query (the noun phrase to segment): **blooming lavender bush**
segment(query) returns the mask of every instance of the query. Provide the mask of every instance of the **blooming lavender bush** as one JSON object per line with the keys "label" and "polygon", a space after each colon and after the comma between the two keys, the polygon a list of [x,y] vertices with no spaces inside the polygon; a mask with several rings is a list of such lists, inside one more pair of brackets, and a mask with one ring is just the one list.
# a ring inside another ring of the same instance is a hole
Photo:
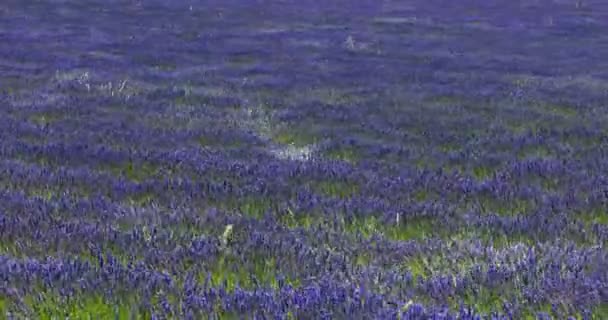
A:
{"label": "blooming lavender bush", "polygon": [[608,97],[608,4],[601,1],[537,1],[528,3],[475,1],[260,1],[226,0],[85,1],[4,1],[0,11],[0,318],[27,319],[608,319],[608,120],[606,105]]}

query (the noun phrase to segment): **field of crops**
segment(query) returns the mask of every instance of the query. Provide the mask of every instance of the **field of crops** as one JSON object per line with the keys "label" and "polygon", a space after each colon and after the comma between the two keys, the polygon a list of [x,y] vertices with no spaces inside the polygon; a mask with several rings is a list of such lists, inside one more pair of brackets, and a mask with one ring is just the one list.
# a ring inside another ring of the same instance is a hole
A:
{"label": "field of crops", "polygon": [[608,90],[608,1],[544,0],[533,1],[361,0],[139,0],[4,0],[0,2],[0,319],[568,319],[608,319]]}

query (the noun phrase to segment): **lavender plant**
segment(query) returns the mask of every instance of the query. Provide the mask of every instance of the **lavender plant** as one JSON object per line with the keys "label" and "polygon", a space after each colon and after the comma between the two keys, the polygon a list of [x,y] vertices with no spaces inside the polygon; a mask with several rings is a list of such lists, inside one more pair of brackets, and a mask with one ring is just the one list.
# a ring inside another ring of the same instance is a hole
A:
{"label": "lavender plant", "polygon": [[0,6],[0,282],[0,319],[59,319],[608,319],[608,183],[607,50],[608,6],[598,1],[517,3],[422,1],[291,1],[269,2],[231,0],[126,2],[89,0],[78,2],[7,1]]}

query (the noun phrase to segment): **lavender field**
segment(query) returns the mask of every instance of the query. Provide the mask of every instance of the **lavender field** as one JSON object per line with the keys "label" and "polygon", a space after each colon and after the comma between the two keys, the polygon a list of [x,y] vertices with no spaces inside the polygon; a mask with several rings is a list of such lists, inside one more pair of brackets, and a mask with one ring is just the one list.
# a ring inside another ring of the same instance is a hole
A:
{"label": "lavender field", "polygon": [[4,0],[0,2],[0,319],[591,319],[608,319],[608,0],[485,1],[481,0],[187,0]]}

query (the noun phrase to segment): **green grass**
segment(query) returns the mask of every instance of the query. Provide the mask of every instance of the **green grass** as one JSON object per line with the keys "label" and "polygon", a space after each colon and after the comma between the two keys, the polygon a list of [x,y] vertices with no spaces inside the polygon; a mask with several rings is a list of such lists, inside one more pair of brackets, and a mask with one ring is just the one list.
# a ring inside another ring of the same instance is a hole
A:
{"label": "green grass", "polygon": [[373,217],[369,217],[361,219],[356,219],[346,225],[346,231],[353,234],[361,233],[365,238],[377,234],[381,234],[392,240],[398,240],[403,241],[410,240],[423,239],[429,236],[438,235],[434,227],[431,219],[427,218],[415,218],[408,221],[402,221],[398,224],[386,225],[381,224],[377,218]]}
{"label": "green grass", "polygon": [[348,147],[344,147],[338,149],[332,150],[326,153],[326,156],[332,159],[345,161],[351,163],[356,163],[360,159],[358,155],[356,150],[353,148]]}
{"label": "green grass", "polygon": [[446,171],[457,170],[457,171],[461,171],[460,167],[456,166],[441,166],[437,159],[434,159],[430,156],[424,155],[416,158],[413,162],[416,169],[421,170],[435,170],[441,167]]}
{"label": "green grass", "polygon": [[160,171],[160,167],[156,165],[149,163],[144,162],[142,163],[135,163],[131,161],[115,164],[107,164],[101,166],[101,170],[108,171],[114,175],[118,176],[122,176],[132,181],[137,182],[141,182],[147,179],[155,177],[159,175]]}
{"label": "green grass", "polygon": [[592,320],[600,320],[605,319],[606,315],[608,315],[608,303],[602,302],[604,303],[601,303],[593,309],[592,316]]}
{"label": "green grass", "polygon": [[117,304],[102,297],[98,296],[85,296],[70,300],[62,299],[52,293],[43,295],[42,300],[30,298],[28,304],[38,319],[48,319],[48,320],[61,318],[66,319],[151,319],[151,315],[143,310],[131,310],[129,304],[124,302]]}
{"label": "green grass", "polygon": [[438,148],[440,151],[445,153],[454,152],[461,150],[462,148],[463,147],[458,144],[452,143],[443,143],[439,145]]}
{"label": "green grass", "polygon": [[424,190],[419,190],[413,193],[413,199],[419,202],[422,202],[428,200],[432,197],[432,195],[428,190],[422,189]]}
{"label": "green grass", "polygon": [[[477,312],[485,315],[489,315],[493,311],[501,311],[502,309],[504,293],[496,289],[481,287],[479,292],[476,294],[469,293],[462,297],[462,302],[466,305],[474,307]],[[451,305],[452,310],[458,310],[460,301],[456,301],[454,298]]]}
{"label": "green grass", "polygon": [[535,208],[535,204],[532,200],[524,199],[498,199],[488,196],[479,196],[474,199],[470,199],[469,203],[476,207],[478,207],[483,214],[495,213],[502,216],[514,216],[520,214],[525,215],[533,212]]}
{"label": "green grass", "polygon": [[212,137],[206,136],[202,136],[198,138],[198,143],[202,146],[216,146],[221,144],[218,140]]}
{"label": "green grass", "polygon": [[538,145],[534,146],[530,146],[523,149],[518,152],[518,159],[533,158],[546,158],[550,157],[554,155],[554,153],[548,146],[542,145]]}
{"label": "green grass", "polygon": [[0,91],[5,90],[9,95],[12,94],[18,93],[22,91],[28,91],[35,90],[45,84],[49,80],[44,76],[38,76],[35,78],[31,76],[24,77],[22,76],[4,76],[0,78]]}
{"label": "green grass", "polygon": [[314,186],[315,190],[316,190],[325,195],[333,197],[346,198],[352,196],[358,192],[359,188],[357,185],[344,181],[323,181],[318,183]]}
{"label": "green grass", "polygon": [[318,220],[313,216],[309,214],[295,214],[292,210],[288,209],[286,214],[279,217],[278,219],[281,224],[289,228],[294,228],[301,227],[306,229],[310,228],[316,221],[318,224]]}
{"label": "green grass", "polygon": [[440,255],[426,256],[422,255],[421,255],[407,259],[404,264],[404,267],[411,272],[414,277],[422,277],[424,280],[434,276],[449,274],[461,275],[466,273],[470,267],[474,266],[474,261],[470,260],[460,261],[449,261]]}
{"label": "green grass", "polygon": [[41,126],[43,126],[48,125],[61,120],[63,117],[59,114],[57,114],[49,112],[40,112],[42,113],[37,113],[33,114],[28,117],[28,120]]}
{"label": "green grass", "polygon": [[472,170],[472,175],[478,180],[483,180],[489,178],[494,174],[495,170],[492,168],[485,166],[475,166]]}
{"label": "green grass", "polygon": [[5,319],[4,317],[8,317],[9,309],[9,303],[7,298],[0,295],[0,318]]}
{"label": "green grass", "polygon": [[141,207],[149,205],[153,203],[155,199],[155,197],[152,193],[148,192],[140,192],[142,193],[129,194],[126,198],[124,202],[125,204],[136,207]]}
{"label": "green grass", "polygon": [[597,224],[608,225],[608,210],[600,208],[596,208],[598,209],[590,210],[590,211],[579,214],[579,220],[580,220],[588,226],[592,225],[593,224]]}
{"label": "green grass", "polygon": [[[43,259],[49,256],[68,256],[88,261],[94,265],[98,264],[97,257],[92,255],[87,247],[82,243],[70,241],[70,238],[60,238],[52,242],[41,244],[32,239],[22,238],[18,241],[8,241],[0,238],[0,253],[9,255],[16,258],[34,258]],[[97,244],[102,252],[108,252],[112,254],[116,260],[124,264],[129,261],[131,253],[113,242],[109,241]],[[143,257],[134,256],[135,260]]]}
{"label": "green grass", "polygon": [[[229,293],[238,287],[244,289],[253,289],[257,287],[267,287],[277,289],[279,285],[277,281],[279,274],[275,258],[261,258],[253,256],[251,262],[246,263],[229,254],[226,254],[221,256],[209,270],[211,277],[211,284],[216,287],[223,286]],[[298,288],[300,281],[296,279],[287,279],[286,283]],[[204,282],[207,276],[207,272],[204,272],[199,275],[199,281]]]}
{"label": "green grass", "polygon": [[[151,313],[136,306],[137,302],[135,298],[125,295],[115,299],[108,299],[100,295],[84,294],[77,293],[76,296],[69,298],[63,298],[57,293],[52,290],[43,290],[35,294],[31,294],[24,297],[24,301],[29,313],[37,319],[45,320],[66,319],[80,319],[84,320],[95,319],[101,319],[140,320],[151,319]],[[0,298],[0,317],[5,315],[11,311],[12,305],[11,300]],[[17,316],[26,316],[17,314]]]}
{"label": "green grass", "polygon": [[315,143],[317,139],[314,135],[300,133],[299,130],[293,129],[288,130],[281,130],[275,133],[272,137],[272,141],[275,143],[285,145],[293,145],[297,147],[301,147]]}
{"label": "green grass", "polygon": [[567,118],[572,118],[577,116],[579,112],[572,106],[566,104],[541,102],[536,105],[543,111],[547,112],[553,115],[561,116]]}
{"label": "green grass", "polygon": [[238,209],[238,210],[246,215],[258,218],[262,218],[268,209],[269,210],[271,207],[271,201],[268,199],[263,199],[252,197],[248,197],[244,198],[235,200],[234,207]]}

